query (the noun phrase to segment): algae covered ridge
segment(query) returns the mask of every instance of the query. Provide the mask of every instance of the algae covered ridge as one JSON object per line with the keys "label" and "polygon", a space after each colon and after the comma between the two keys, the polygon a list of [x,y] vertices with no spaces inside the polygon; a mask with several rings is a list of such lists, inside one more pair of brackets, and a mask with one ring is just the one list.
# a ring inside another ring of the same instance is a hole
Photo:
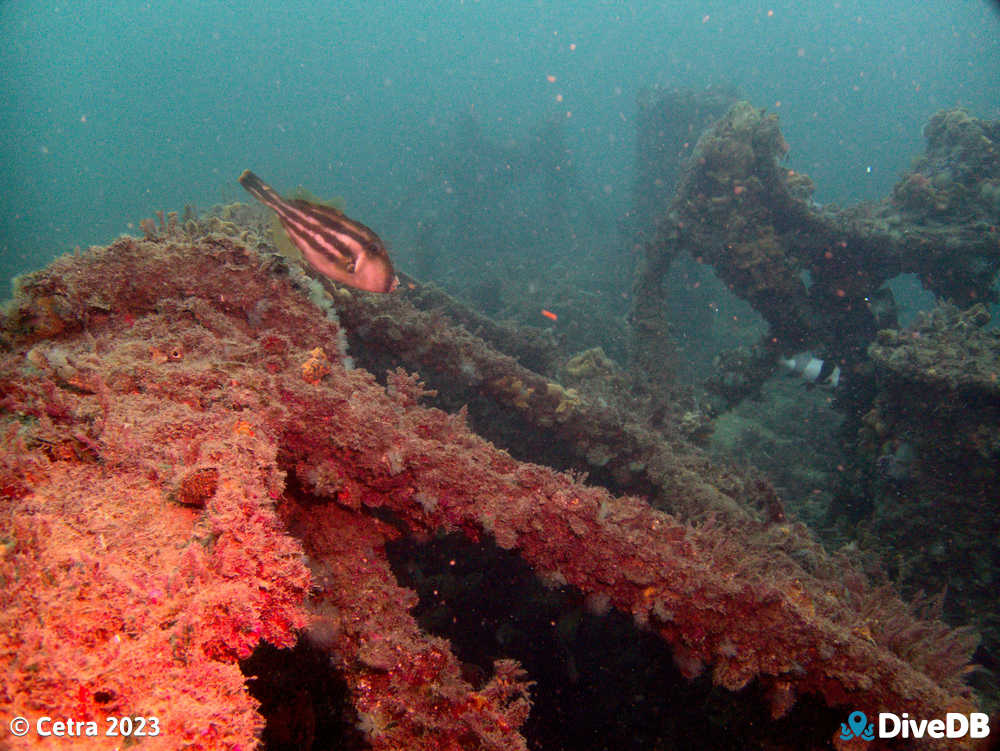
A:
{"label": "algae covered ridge", "polygon": [[[898,707],[930,716],[974,707],[962,677],[974,638],[915,610],[846,557],[825,552],[803,525],[788,521],[768,484],[713,465],[678,437],[670,444],[625,420],[613,405],[582,392],[583,376],[611,368],[595,353],[567,365],[578,390],[536,373],[439,313],[422,311],[409,299],[326,289],[261,249],[257,231],[223,219],[148,226],[150,235],[63,258],[23,279],[3,325],[0,480],[6,511],[3,517],[2,600],[5,706],[97,720],[110,714],[158,717],[162,735],[143,739],[142,748],[252,748],[263,733],[315,731],[315,697],[257,699],[241,665],[266,643],[284,649],[305,643],[320,651],[346,687],[347,737],[373,748],[527,748],[523,731],[543,680],[508,655],[495,654],[475,678],[448,639],[427,632],[412,615],[418,596],[401,584],[386,552],[405,535],[420,541],[445,530],[508,552],[551,587],[578,590],[595,618],[615,613],[668,646],[683,682],[707,682],[730,691],[733,718],[743,697],[796,726],[839,715],[846,703]],[[383,385],[347,357],[344,327],[368,339],[352,355],[395,341],[401,358],[433,357],[515,411],[602,464],[587,436],[632,457],[621,470],[650,477],[664,495],[687,498],[672,514],[562,472],[515,459],[469,430],[466,415],[420,405],[435,394],[412,373],[391,369]],[[785,731],[758,717],[741,731],[757,739]],[[103,739],[80,738],[78,748],[102,747]]]}

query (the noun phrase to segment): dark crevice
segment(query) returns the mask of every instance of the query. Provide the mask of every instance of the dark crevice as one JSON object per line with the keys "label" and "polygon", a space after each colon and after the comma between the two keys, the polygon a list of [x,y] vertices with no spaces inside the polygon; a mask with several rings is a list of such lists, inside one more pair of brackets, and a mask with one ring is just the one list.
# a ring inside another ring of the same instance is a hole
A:
{"label": "dark crevice", "polygon": [[248,690],[261,705],[259,711],[267,723],[262,735],[262,751],[318,751],[328,749],[343,751],[360,751],[368,748],[365,738],[355,727],[356,716],[345,681],[333,667],[328,654],[301,638],[293,649],[281,649],[265,644],[258,647],[250,657],[240,663],[241,670],[247,677]]}
{"label": "dark crevice", "polygon": [[516,658],[536,684],[532,687],[533,709],[522,731],[532,749],[553,751],[583,748],[646,751],[652,749],[741,751],[748,748],[790,749],[826,747],[844,717],[814,697],[801,697],[787,717],[772,721],[764,690],[757,682],[736,693],[713,686],[709,672],[694,680],[684,678],[674,664],[669,646],[658,637],[638,629],[631,618],[620,613],[594,614],[579,591],[572,588],[546,589],[517,554],[488,543],[475,544],[458,535],[446,535],[422,545],[409,538],[389,544],[389,557],[399,582],[419,592],[420,602],[414,612],[423,630],[449,639],[467,680],[477,684],[490,678],[493,659]]}

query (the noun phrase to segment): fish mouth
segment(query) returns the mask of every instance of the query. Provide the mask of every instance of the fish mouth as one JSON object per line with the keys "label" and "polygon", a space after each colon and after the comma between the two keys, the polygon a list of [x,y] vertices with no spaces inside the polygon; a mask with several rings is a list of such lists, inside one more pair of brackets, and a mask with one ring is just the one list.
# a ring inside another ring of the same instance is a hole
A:
{"label": "fish mouth", "polygon": [[363,254],[356,257],[354,269],[350,276],[352,280],[350,283],[359,288],[369,291],[383,293],[393,292],[398,286],[399,280],[390,264],[382,263],[380,259]]}

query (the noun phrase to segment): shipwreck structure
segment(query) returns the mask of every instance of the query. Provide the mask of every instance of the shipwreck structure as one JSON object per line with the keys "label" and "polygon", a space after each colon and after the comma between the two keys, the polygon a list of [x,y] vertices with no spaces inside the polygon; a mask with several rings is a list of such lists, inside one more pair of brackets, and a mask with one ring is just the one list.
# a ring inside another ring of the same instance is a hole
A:
{"label": "shipwreck structure", "polygon": [[[308,639],[344,682],[353,737],[375,749],[527,748],[522,730],[532,708],[532,676],[510,654],[493,654],[476,675],[457,658],[450,641],[421,629],[411,612],[418,597],[398,581],[385,549],[403,536],[419,541],[444,529],[510,553],[550,586],[579,592],[596,618],[615,612],[668,647],[681,676],[727,689],[734,705],[757,696],[770,723],[754,711],[747,738],[787,741],[789,727],[812,727],[818,738],[793,741],[798,748],[824,745],[851,708],[898,709],[929,717],[975,707],[962,678],[975,639],[909,604],[847,557],[827,553],[802,525],[787,522],[766,481],[716,467],[693,449],[628,425],[614,408],[529,369],[438,311],[421,311],[406,297],[374,297],[341,289],[330,292],[257,248],[262,242],[252,225],[193,221],[148,228],[149,240],[126,238],[27,275],[4,319],[0,360],[0,491],[3,503],[0,608],[6,681],[0,707],[33,717],[43,712],[96,720],[110,715],[159,716],[162,736],[144,740],[143,748],[251,748],[265,731],[311,742],[325,702],[303,691],[265,720],[239,666],[264,642],[283,648]],[[420,405],[432,394],[416,375],[393,369],[383,385],[348,358],[344,326],[373,351],[383,346],[402,361],[436,363],[626,481],[639,477],[674,513],[513,457],[470,431],[466,416]],[[596,356],[576,364],[578,374],[606,368]]]}
{"label": "shipwreck structure", "polygon": [[875,302],[887,281],[903,273],[914,273],[929,291],[962,307],[996,300],[995,284],[1000,266],[1000,154],[1000,123],[977,120],[961,109],[937,113],[926,126],[927,151],[896,186],[890,199],[844,209],[819,206],[810,199],[814,187],[809,177],[781,165],[788,147],[779,129],[778,118],[741,101],[701,134],[679,180],[676,193],[660,214],[635,284],[632,316],[633,354],[637,369],[650,373],[664,367],[670,333],[662,280],[680,252],[709,265],[734,294],[750,303],[769,325],[768,336],[748,352],[727,356],[743,365],[741,381],[710,383],[729,405],[750,393],[773,371],[776,356],[812,348],[842,363],[843,369],[864,368],[867,350],[879,328],[891,328],[894,321],[881,319]]}
{"label": "shipwreck structure", "polygon": [[[716,356],[717,370],[704,382],[722,410],[757,392],[775,370],[778,356],[808,350],[834,361],[846,375],[834,401],[846,418],[841,435],[849,456],[831,513],[831,526],[860,525],[847,533],[880,553],[907,589],[947,592],[943,609],[954,622],[975,622],[985,635],[980,660],[993,668],[998,662],[996,537],[998,464],[998,334],[990,325],[989,305],[997,301],[1000,264],[1000,121],[979,120],[960,108],[938,112],[925,125],[926,146],[886,199],[845,208],[815,204],[810,178],[785,166],[786,145],[775,116],[739,101],[700,135],[690,155],[662,149],[662,139],[639,137],[639,163],[673,159],[677,192],[662,204],[635,283],[632,317],[633,369],[669,401],[674,337],[663,282],[681,252],[709,265],[732,293],[750,304],[769,325],[765,337]],[[912,274],[940,301],[936,309],[901,331],[888,282],[900,274]],[[675,91],[644,103],[649,123],[688,99]],[[654,193],[658,188],[640,173],[640,193]],[[995,680],[986,692],[997,696]]]}

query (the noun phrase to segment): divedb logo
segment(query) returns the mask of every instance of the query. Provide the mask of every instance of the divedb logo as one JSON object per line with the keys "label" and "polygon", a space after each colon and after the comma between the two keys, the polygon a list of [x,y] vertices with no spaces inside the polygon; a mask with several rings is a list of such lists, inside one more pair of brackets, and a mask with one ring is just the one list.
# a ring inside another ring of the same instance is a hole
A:
{"label": "divedb logo", "polygon": [[870,723],[865,713],[855,710],[849,715],[846,723],[841,723],[840,739],[845,741],[856,739],[867,741],[877,738],[915,738],[949,739],[966,737],[973,738],[986,738],[989,734],[989,717],[984,713],[972,713],[968,714],[949,712],[944,719],[913,719],[905,712],[899,715],[885,712],[878,714],[876,735],[876,723]]}
{"label": "divedb logo", "polygon": [[873,740],[875,736],[873,726],[868,721],[865,713],[858,711],[853,711],[848,718],[847,723],[841,723],[841,733],[840,738],[843,740],[850,740],[858,738],[866,740]]}

